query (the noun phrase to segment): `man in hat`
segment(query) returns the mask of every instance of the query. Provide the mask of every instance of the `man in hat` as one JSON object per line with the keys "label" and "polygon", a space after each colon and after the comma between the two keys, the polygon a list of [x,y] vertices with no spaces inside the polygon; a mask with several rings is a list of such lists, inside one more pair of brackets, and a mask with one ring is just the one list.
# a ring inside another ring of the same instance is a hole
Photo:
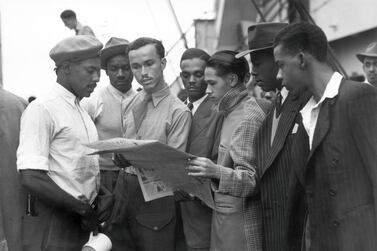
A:
{"label": "man in hat", "polygon": [[[302,122],[296,133],[304,133],[308,135],[307,142],[310,153],[301,165],[296,165],[292,168],[296,178],[291,186],[298,187],[305,192],[308,209],[308,227],[310,238],[310,250],[338,250],[347,251],[362,250],[371,251],[377,248],[377,149],[377,89],[369,85],[362,84],[344,79],[342,75],[334,71],[327,63],[327,39],[325,34],[318,26],[303,22],[288,25],[276,35],[274,45],[274,52],[275,60],[280,69],[284,84],[293,90],[307,90],[312,96],[301,110]],[[297,215],[291,213],[291,220],[296,221]],[[291,193],[298,193],[300,189],[293,189]],[[296,158],[301,152],[297,152],[291,157]]]}
{"label": "man in hat", "polygon": [[[109,78],[110,84],[105,88],[96,93],[89,98],[83,100],[83,106],[94,122],[96,126],[98,134],[100,140],[108,139],[123,136],[123,130],[122,125],[125,112],[130,102],[136,93],[132,88],[133,75],[130,68],[127,50],[129,42],[123,38],[112,37],[106,44],[100,55],[101,67]],[[111,153],[109,154],[101,154],[99,160],[101,176],[101,182],[108,190],[113,191],[118,176],[119,168],[113,162]]]}
{"label": "man in hat", "polygon": [[249,54],[251,59],[252,67],[252,75],[256,84],[261,87],[263,91],[268,92],[272,91],[277,93],[276,98],[256,137],[256,144],[257,160],[260,178],[260,184],[262,208],[264,237],[264,250],[275,251],[287,250],[286,248],[285,235],[287,227],[287,223],[285,215],[287,204],[286,194],[288,189],[290,168],[292,164],[290,159],[292,138],[295,134],[294,128],[302,103],[301,98],[296,94],[288,91],[282,84],[281,80],[277,78],[278,68],[275,63],[273,53],[273,41],[276,34],[288,24],[285,23],[260,23],[248,27],[249,50],[240,53],[238,56]]}
{"label": "man in hat", "polygon": [[20,172],[22,183],[27,192],[27,199],[22,228],[22,243],[25,250],[80,250],[84,243],[88,240],[89,232],[98,228],[99,224],[107,219],[113,202],[112,196],[104,194],[106,190],[99,190],[99,176],[98,157],[94,155],[87,155],[92,152],[83,145],[98,140],[97,132],[94,124],[87,113],[80,105],[80,100],[84,97],[89,97],[95,88],[100,76],[100,61],[99,54],[103,45],[96,37],[83,35],[64,39],[51,49],[50,56],[54,61],[56,66],[57,81],[48,96],[39,98],[28,106],[23,115],[21,121],[20,143],[17,153],[17,168]]}
{"label": "man in hat", "polygon": [[[191,114],[188,108],[174,95],[170,91],[169,87],[164,80],[163,71],[166,65],[165,50],[161,42],[152,38],[143,37],[135,40],[129,46],[128,52],[132,72],[139,84],[143,85],[143,90],[137,93],[126,111],[123,123],[124,131],[124,137],[129,139],[156,140],[182,151],[186,151],[187,140],[191,124]],[[120,210],[122,214],[113,225],[122,224],[129,230],[120,237],[114,236],[114,232],[110,232],[113,243],[119,243],[120,249],[115,250],[175,250],[175,230],[176,224],[175,209],[175,201],[173,196],[167,196],[149,201],[145,201],[140,186],[135,168],[128,165],[121,165],[125,168],[120,171],[119,184],[115,190],[117,203],[121,202]]]}
{"label": "man in hat", "polygon": [[356,54],[357,58],[360,60],[363,65],[363,70],[366,76],[367,82],[368,83],[375,87],[377,87],[377,42],[372,42],[374,43],[369,44],[365,51],[366,52]]}
{"label": "man in hat", "polygon": [[[219,144],[219,134],[221,129],[221,125],[218,114],[213,107],[215,104],[214,100],[209,98],[206,92],[207,84],[204,79],[204,72],[207,62],[210,57],[205,51],[195,48],[189,48],[182,54],[180,63],[181,73],[180,75],[188,95],[187,105],[193,115],[191,128],[186,151],[194,155],[209,158],[216,163]],[[180,203],[182,216],[184,233],[188,250],[209,250],[210,246],[210,239],[212,210],[205,205],[199,200],[193,198],[192,200],[185,200]]]}
{"label": "man in hat", "polygon": [[75,30],[75,34],[78,35],[90,35],[95,36],[94,32],[93,31],[89,26],[85,25],[83,25],[79,22],[78,21],[75,12],[71,10],[64,10],[61,14],[60,16],[65,26],[69,28]]}

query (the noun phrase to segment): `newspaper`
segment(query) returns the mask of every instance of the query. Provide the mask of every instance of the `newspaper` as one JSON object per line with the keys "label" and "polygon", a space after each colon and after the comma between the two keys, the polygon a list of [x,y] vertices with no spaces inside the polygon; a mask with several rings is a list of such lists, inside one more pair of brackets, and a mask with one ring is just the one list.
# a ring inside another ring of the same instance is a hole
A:
{"label": "newspaper", "polygon": [[137,171],[139,181],[144,197],[146,201],[170,195],[172,195],[172,190],[182,190],[189,194],[191,194],[203,201],[209,207],[214,208],[214,203],[210,187],[210,182],[206,179],[202,179],[194,177],[188,175],[188,171],[186,170],[187,164],[189,158],[195,158],[196,156],[189,154],[154,140],[134,140],[122,138],[114,138],[106,140],[94,142],[86,145],[89,147],[98,150],[93,154],[108,153],[120,153],[134,166]]}

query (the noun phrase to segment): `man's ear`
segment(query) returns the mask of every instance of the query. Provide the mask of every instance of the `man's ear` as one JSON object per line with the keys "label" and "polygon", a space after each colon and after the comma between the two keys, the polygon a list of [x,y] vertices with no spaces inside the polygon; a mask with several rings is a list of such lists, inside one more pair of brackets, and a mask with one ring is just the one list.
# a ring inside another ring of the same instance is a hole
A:
{"label": "man's ear", "polygon": [[238,74],[231,73],[229,74],[228,75],[228,83],[232,88],[236,86],[238,83],[239,79],[237,75]]}
{"label": "man's ear", "polygon": [[162,69],[163,71],[165,69],[167,61],[165,57],[161,59]]}
{"label": "man's ear", "polygon": [[69,63],[65,62],[66,63],[63,63],[61,67],[62,67],[64,73],[67,75],[71,74],[71,65]]}
{"label": "man's ear", "polygon": [[302,52],[301,52],[297,55],[298,59],[299,66],[301,70],[305,70],[307,68],[308,62],[308,55]]}
{"label": "man's ear", "polygon": [[251,73],[247,72],[249,73],[246,73],[244,81],[245,84],[249,82],[250,81]]}

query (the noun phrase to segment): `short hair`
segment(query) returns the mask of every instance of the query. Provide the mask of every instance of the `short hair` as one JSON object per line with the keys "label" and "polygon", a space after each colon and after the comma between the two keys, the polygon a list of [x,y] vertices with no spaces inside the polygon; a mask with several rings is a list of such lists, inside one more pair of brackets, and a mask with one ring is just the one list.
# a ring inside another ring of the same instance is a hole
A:
{"label": "short hair", "polygon": [[141,37],[131,42],[128,48],[127,53],[130,51],[139,49],[140,48],[144,46],[149,44],[153,44],[155,46],[157,54],[161,57],[159,58],[164,58],[165,56],[165,49],[161,41],[158,40],[153,38],[145,37]]}
{"label": "short hair", "polygon": [[300,51],[306,52],[310,54],[320,62],[325,62],[327,59],[327,39],[325,34],[321,28],[313,24],[305,22],[300,22],[291,24],[283,28],[276,36],[274,42],[274,48],[281,44],[283,48],[291,53],[296,53]]}
{"label": "short hair", "polygon": [[182,60],[187,60],[195,58],[198,58],[206,62],[209,60],[210,56],[208,53],[203,50],[196,48],[189,48],[182,54],[180,62],[184,61]]}
{"label": "short hair", "polygon": [[206,67],[210,67],[215,69],[218,76],[222,77],[223,76],[230,73],[233,73],[237,75],[239,79],[239,82],[244,82],[246,77],[250,70],[249,65],[245,57],[237,58],[235,57],[238,52],[229,50],[223,50],[215,53],[211,56],[207,62]]}
{"label": "short hair", "polygon": [[76,18],[76,15],[74,11],[67,9],[69,10],[64,10],[61,14],[61,16],[60,14],[61,19],[65,19]]}

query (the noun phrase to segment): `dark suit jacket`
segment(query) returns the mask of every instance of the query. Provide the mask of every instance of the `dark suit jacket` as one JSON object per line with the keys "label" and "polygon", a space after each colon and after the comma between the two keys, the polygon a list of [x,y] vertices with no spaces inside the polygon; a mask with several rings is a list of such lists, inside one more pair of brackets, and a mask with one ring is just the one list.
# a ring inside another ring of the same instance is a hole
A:
{"label": "dark suit jacket", "polygon": [[[188,141],[187,152],[200,157],[206,157],[216,162],[219,143],[219,139],[221,128],[221,123],[219,114],[212,109],[214,104],[212,100],[207,97],[198,108],[193,117],[191,128]],[[212,210],[206,206],[199,200],[194,200],[192,201],[185,201],[180,203],[184,230],[187,244],[191,248],[210,248],[211,219],[212,217]]]}
{"label": "dark suit jacket", "polygon": [[289,179],[289,175],[292,163],[291,158],[291,148],[292,138],[295,137],[295,132],[292,133],[293,128],[297,129],[297,116],[304,101],[308,99],[308,95],[304,95],[300,97],[297,95],[289,94],[286,99],[283,106],[280,119],[272,146],[271,145],[271,131],[273,120],[275,105],[272,106],[256,137],[257,160],[259,171],[263,219],[264,237],[264,250],[274,250],[278,251],[285,250],[286,230],[287,226],[286,215],[287,198],[286,196],[288,188]]}
{"label": "dark suit jacket", "polygon": [[[25,205],[21,195],[21,185],[17,171],[16,160],[16,153],[19,141],[20,117],[27,104],[24,100],[0,88],[0,209],[3,219],[1,220],[3,224],[0,227],[3,231],[8,244],[9,250],[16,251],[22,250],[20,239],[21,233],[21,218],[25,209]],[[0,235],[0,242],[2,238]]]}
{"label": "dark suit jacket", "polygon": [[377,89],[369,85],[343,80],[337,97],[325,100],[321,107],[314,135],[312,148],[304,166],[295,166],[295,173],[298,181],[304,189],[308,205],[311,250],[329,250],[333,251],[376,250],[377,246],[377,132],[376,128],[377,122]]}

